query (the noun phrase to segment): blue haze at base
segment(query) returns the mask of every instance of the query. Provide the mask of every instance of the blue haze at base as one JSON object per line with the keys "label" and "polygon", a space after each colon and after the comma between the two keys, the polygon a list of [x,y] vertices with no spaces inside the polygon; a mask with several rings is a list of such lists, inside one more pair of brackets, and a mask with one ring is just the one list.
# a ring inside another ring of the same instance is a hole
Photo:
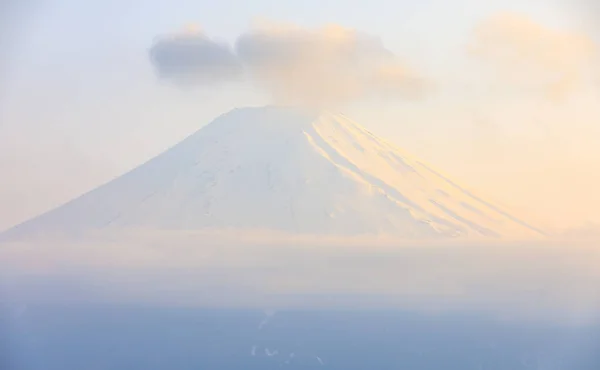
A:
{"label": "blue haze at base", "polygon": [[[291,310],[278,312],[259,330],[260,323],[266,318],[261,310],[177,308],[115,305],[30,305],[19,319],[9,318],[8,310],[0,310],[0,325],[9,325],[0,335],[0,351],[5,352],[3,370],[79,370],[83,369],[144,370],[199,370],[204,369],[233,370],[303,369],[370,370],[403,369],[426,370],[504,370],[537,369],[600,370],[600,326],[576,327],[496,321],[476,314],[444,314],[430,315],[396,311]],[[268,358],[263,349],[279,350],[279,355]],[[292,351],[296,355],[289,364],[283,363]],[[251,355],[252,346],[258,346],[256,358]]]}

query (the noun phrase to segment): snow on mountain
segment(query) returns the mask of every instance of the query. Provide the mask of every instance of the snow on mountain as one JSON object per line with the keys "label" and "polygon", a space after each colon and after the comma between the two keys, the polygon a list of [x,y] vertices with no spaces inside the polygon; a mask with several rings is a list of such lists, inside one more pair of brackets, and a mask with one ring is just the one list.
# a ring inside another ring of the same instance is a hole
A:
{"label": "snow on mountain", "polygon": [[558,233],[557,237],[563,239],[577,241],[575,240],[584,241],[600,241],[600,224],[589,222],[579,227],[573,228],[564,231],[560,233]]}
{"label": "snow on mountain", "polygon": [[171,149],[116,179],[66,204],[6,232],[5,237],[18,237],[48,233],[71,233],[106,228],[140,228],[173,230],[224,229],[264,229],[295,233],[339,235],[385,234],[408,238],[468,236],[533,236],[541,232],[478,197],[422,162],[376,136],[344,116],[321,112],[313,113],[282,107],[236,109],[221,116]]}

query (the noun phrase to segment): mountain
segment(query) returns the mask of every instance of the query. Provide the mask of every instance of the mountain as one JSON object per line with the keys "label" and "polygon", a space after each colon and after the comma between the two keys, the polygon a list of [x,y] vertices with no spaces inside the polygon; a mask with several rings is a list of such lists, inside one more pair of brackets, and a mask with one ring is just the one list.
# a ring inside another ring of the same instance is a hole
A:
{"label": "mountain", "polygon": [[600,224],[592,222],[589,222],[581,226],[569,229],[568,229],[556,235],[557,237],[568,240],[591,241],[600,241]]}
{"label": "mountain", "polygon": [[221,116],[174,147],[118,178],[60,207],[5,232],[3,236],[10,239],[50,233],[77,233],[91,230],[139,228],[157,230],[192,230],[205,229],[274,230],[292,233],[337,235],[384,234],[407,238],[426,238],[468,236],[500,237],[505,236],[536,236],[541,232],[480,198],[432,168],[378,137],[342,115],[320,112],[316,113],[281,107],[238,108]]}

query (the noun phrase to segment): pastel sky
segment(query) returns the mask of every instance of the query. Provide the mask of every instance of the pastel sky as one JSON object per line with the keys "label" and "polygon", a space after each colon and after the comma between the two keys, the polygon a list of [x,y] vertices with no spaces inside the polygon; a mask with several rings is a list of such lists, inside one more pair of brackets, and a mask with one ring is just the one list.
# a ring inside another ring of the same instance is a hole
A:
{"label": "pastel sky", "polygon": [[[598,32],[590,3],[561,0],[450,0],[399,1],[313,0],[294,1],[118,0],[91,1],[63,0],[47,2],[33,0],[9,7],[0,18],[0,186],[0,229],[4,229],[77,196],[156,155],[233,107],[269,103],[268,95],[252,84],[183,90],[159,83],[147,55],[155,37],[195,24],[209,37],[231,43],[259,18],[310,28],[336,24],[380,37],[386,48],[413,66],[432,83],[434,92],[421,100],[352,101],[339,108],[372,131],[429,162],[460,181],[545,227],[566,228],[600,221],[600,100],[597,52]],[[503,46],[519,56],[495,53]],[[547,85],[543,76],[562,76]]]}

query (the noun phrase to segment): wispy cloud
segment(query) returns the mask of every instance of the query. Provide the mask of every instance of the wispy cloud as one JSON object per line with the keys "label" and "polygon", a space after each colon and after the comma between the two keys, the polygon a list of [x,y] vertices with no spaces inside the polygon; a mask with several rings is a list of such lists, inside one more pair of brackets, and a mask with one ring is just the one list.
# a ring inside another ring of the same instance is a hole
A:
{"label": "wispy cloud", "polygon": [[584,34],[547,27],[524,15],[516,13],[502,12],[489,17],[478,24],[473,31],[467,48],[470,55],[486,65],[494,73],[505,82],[517,89],[529,89],[540,92],[550,99],[563,99],[573,91],[588,82],[598,53],[598,46],[591,38]]}

